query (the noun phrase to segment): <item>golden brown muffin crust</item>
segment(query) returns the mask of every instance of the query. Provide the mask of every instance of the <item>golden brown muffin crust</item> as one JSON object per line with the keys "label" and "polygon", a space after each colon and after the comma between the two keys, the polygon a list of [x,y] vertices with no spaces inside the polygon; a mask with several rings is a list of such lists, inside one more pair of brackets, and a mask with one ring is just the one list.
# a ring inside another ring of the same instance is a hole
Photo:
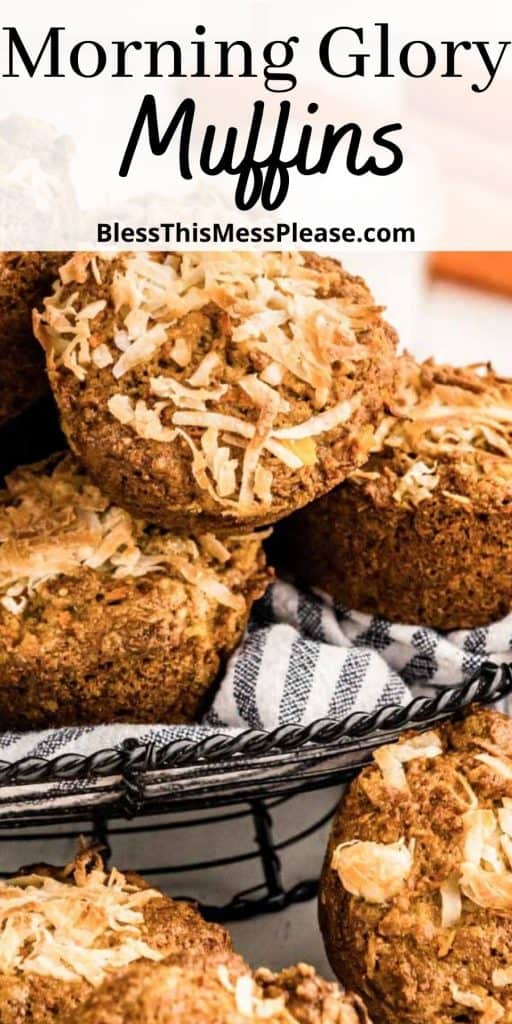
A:
{"label": "golden brown muffin crust", "polygon": [[512,381],[498,377],[490,368],[438,366],[431,359],[419,366],[409,355],[400,359],[401,383],[392,405],[393,415],[386,416],[377,430],[370,461],[332,492],[292,517],[275,537],[275,559],[308,584],[326,591],[345,607],[383,616],[393,621],[422,624],[444,630],[478,627],[506,615],[512,606],[512,546],[510,530],[512,507]]}
{"label": "golden brown muffin crust", "polygon": [[71,456],[57,456],[42,464],[17,470],[7,478],[7,490],[0,493],[0,711],[4,727],[21,728],[115,721],[191,721],[199,715],[212,683],[244,632],[253,600],[262,594],[271,575],[265,569],[260,537],[225,538],[222,543],[210,533],[197,540],[154,528],[110,504]]}
{"label": "golden brown muffin crust", "polygon": [[376,434],[368,464],[350,477],[380,507],[388,507],[390,503],[416,507],[439,494],[450,501],[479,513],[512,510],[512,380],[498,375],[489,363],[460,367],[438,364],[432,358],[419,364],[407,353],[398,361],[399,381],[391,406],[392,414],[384,418]]}
{"label": "golden brown muffin crust", "polygon": [[364,770],[348,790],[335,819],[323,869],[320,900],[320,920],[331,964],[342,982],[359,993],[376,1019],[393,1024],[450,1024],[454,1021],[489,1024],[512,1019],[512,720],[496,712],[479,709],[469,713],[462,723],[449,724],[429,733],[404,737],[400,744],[382,748],[375,755],[376,763]]}
{"label": "golden brown muffin crust", "polygon": [[252,1024],[264,1020],[272,1024],[367,1024],[368,1018],[362,1003],[357,997],[344,994],[338,986],[320,979],[312,967],[300,964],[276,974],[262,968],[253,975],[240,956],[217,954],[205,960],[187,959],[164,965],[139,964],[105,983],[85,1004],[76,1019],[76,1024]]}
{"label": "golden brown muffin crust", "polygon": [[62,284],[44,303],[44,313],[35,315],[35,331],[46,350],[50,378],[70,444],[109,495],[144,518],[175,528],[198,529],[246,527],[274,521],[328,489],[365,461],[380,413],[395,380],[394,332],[385,324],[364,282],[347,274],[336,261],[300,253],[122,253],[110,258],[78,253],[61,272]]}
{"label": "golden brown muffin crust", "polygon": [[137,875],[105,870],[98,853],[84,850],[66,869],[40,865],[25,869],[17,876],[0,886],[1,929],[0,936],[0,1024],[49,1024],[66,1019],[74,1020],[79,1006],[113,973],[141,959],[161,960],[186,953],[197,957],[229,953],[231,940],[223,928],[206,924],[192,905],[173,901],[150,887]]}

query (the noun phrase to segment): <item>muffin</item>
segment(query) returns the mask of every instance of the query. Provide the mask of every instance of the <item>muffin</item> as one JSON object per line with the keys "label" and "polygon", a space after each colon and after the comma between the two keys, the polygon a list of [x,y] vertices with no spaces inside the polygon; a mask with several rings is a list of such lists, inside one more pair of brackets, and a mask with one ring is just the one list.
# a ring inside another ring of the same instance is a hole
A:
{"label": "muffin", "polygon": [[456,368],[429,360],[420,365],[407,355],[401,359],[401,385],[393,404],[393,414],[384,419],[376,435],[369,461],[338,488],[286,522],[275,539],[274,557],[308,584],[324,590],[345,607],[380,615],[392,621],[426,625],[443,630],[478,627],[509,613],[512,603],[512,381],[498,376],[488,365]]}
{"label": "muffin", "polygon": [[34,330],[45,349],[49,375],[69,444],[107,496],[135,514],[167,528],[196,532],[252,528],[275,521],[333,487],[366,459],[380,413],[394,382],[394,332],[386,325],[363,280],[348,275],[336,261],[301,253],[138,253],[112,255],[76,254],[60,273],[60,281],[34,317]]}
{"label": "muffin", "polygon": [[0,492],[0,712],[3,729],[20,729],[114,722],[186,722],[196,719],[226,659],[243,635],[253,600],[264,591],[268,578],[259,536],[227,537],[222,541],[209,532],[197,539],[172,534],[134,518],[108,501],[68,453],[8,475],[6,491]]}
{"label": "muffin", "polygon": [[312,967],[300,964],[278,974],[262,969],[253,975],[240,956],[220,954],[207,960],[189,959],[168,965],[153,965],[140,963],[105,983],[67,1024],[187,1024],[249,1024],[264,1020],[272,1024],[364,1024],[369,1020],[359,998],[343,994],[337,986],[318,977]]}
{"label": "muffin", "polygon": [[48,387],[43,354],[33,334],[32,323],[32,308],[41,301],[48,292],[61,264],[68,260],[69,254],[57,252],[7,252],[0,253],[0,426],[46,392]]}
{"label": "muffin", "polygon": [[382,747],[374,753],[374,762],[351,784],[335,817],[322,875],[320,891],[320,921],[330,961],[341,982],[364,998],[370,1014],[385,1024],[451,1024],[455,1022],[490,1024],[512,1020],[512,720],[498,712],[480,709],[472,711],[462,720],[427,733],[406,735],[399,744]]}
{"label": "muffin", "polygon": [[174,901],[148,886],[136,875],[106,870],[99,854],[86,850],[64,869],[40,866],[0,883],[0,1024],[18,1024],[25,1021],[35,1024],[55,1024],[66,1019],[75,1021],[79,1006],[108,978],[138,961],[157,963],[179,954],[202,957],[219,954],[229,955],[230,939],[224,928],[206,923],[194,907],[187,903]]}

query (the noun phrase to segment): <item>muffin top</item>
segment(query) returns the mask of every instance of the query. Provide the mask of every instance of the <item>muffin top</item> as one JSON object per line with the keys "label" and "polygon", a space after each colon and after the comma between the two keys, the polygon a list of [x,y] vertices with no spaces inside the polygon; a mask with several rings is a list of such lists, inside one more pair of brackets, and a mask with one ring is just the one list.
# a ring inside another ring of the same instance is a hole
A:
{"label": "muffin top", "polygon": [[79,854],[72,863],[61,869],[41,865],[26,869],[18,875],[0,883],[0,988],[13,975],[34,980],[39,977],[62,983],[98,987],[112,974],[139,960],[157,962],[186,948],[188,932],[195,953],[204,955],[209,947],[228,948],[228,934],[203,922],[196,910],[188,905],[175,902],[148,886],[136,875],[127,875],[114,868],[108,871],[98,852],[88,849]]}
{"label": "muffin top", "polygon": [[64,871],[60,878],[37,872],[20,875],[0,883],[1,957],[1,975],[16,973],[41,975],[67,982],[87,981],[91,985],[99,985],[109,973],[142,957],[158,961],[163,955],[152,948],[143,934],[144,908],[150,901],[162,899],[162,895],[151,888],[141,888],[116,869],[106,872],[99,856],[87,854],[80,857]]}
{"label": "muffin top", "polygon": [[126,253],[112,255],[76,254],[62,269],[53,293],[34,316],[35,332],[46,351],[50,377],[71,444],[89,466],[91,460],[86,437],[88,416],[93,431],[108,424],[114,444],[122,444],[123,458],[153,477],[173,479],[172,502],[194,514],[201,511],[236,521],[272,521],[294,504],[294,484],[307,478],[318,492],[332,486],[344,472],[329,456],[333,441],[348,431],[346,448],[350,469],[364,462],[374,432],[368,421],[385,399],[394,366],[394,334],[384,322],[364,282],[347,274],[336,261],[302,253]]}
{"label": "muffin top", "polygon": [[380,505],[416,506],[440,495],[446,500],[484,511],[511,507],[512,491],[512,380],[498,376],[489,364],[479,364],[463,367],[436,364],[432,358],[420,365],[408,353],[399,359],[399,383],[391,407],[391,414],[385,417],[377,430],[369,462],[362,470],[357,470],[349,477]]}
{"label": "muffin top", "polygon": [[319,978],[312,967],[302,964],[277,974],[264,970],[252,974],[242,959],[234,954],[211,957],[206,961],[188,959],[159,966],[139,964],[109,981],[92,996],[73,1019],[73,1024],[255,1024],[264,1020],[271,1024],[366,1024],[368,1018],[359,999],[343,994],[338,986]]}
{"label": "muffin top", "polygon": [[151,526],[110,503],[70,454],[59,454],[39,464],[20,468],[6,478],[6,489],[0,492],[0,621],[12,616],[36,626],[39,608],[46,601],[59,602],[64,617],[77,610],[76,584],[98,601],[99,592],[106,604],[122,602],[139,589],[143,579],[161,582],[167,602],[178,610],[187,607],[199,617],[204,616],[214,603],[239,613],[245,611],[246,603],[242,585],[252,562],[255,567],[261,548],[260,537],[226,538],[221,542],[212,534],[204,534],[198,540],[174,534]]}
{"label": "muffin top", "polygon": [[324,870],[321,905],[331,959],[344,980],[368,998],[370,1014],[379,1004],[385,1021],[422,1022],[479,1021],[486,1024],[512,1019],[512,720],[499,712],[478,709],[459,722],[425,733],[406,735],[398,744],[385,746],[374,752],[374,764],[364,770],[352,785],[335,818]]}

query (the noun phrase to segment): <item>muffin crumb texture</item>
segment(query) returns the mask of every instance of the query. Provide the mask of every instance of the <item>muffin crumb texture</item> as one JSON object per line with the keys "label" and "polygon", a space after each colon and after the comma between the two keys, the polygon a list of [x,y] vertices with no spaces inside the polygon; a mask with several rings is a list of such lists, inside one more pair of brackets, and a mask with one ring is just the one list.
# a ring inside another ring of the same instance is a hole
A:
{"label": "muffin crumb texture", "polygon": [[360,1000],[356,996],[347,995],[335,984],[326,982],[318,976],[313,968],[305,964],[299,964],[275,974],[265,969],[253,973],[241,958],[235,955],[219,954],[206,960],[185,958],[165,965],[152,966],[140,963],[104,984],[84,1005],[73,1024],[255,1024],[264,1020],[272,1024],[368,1024],[368,1017]]}

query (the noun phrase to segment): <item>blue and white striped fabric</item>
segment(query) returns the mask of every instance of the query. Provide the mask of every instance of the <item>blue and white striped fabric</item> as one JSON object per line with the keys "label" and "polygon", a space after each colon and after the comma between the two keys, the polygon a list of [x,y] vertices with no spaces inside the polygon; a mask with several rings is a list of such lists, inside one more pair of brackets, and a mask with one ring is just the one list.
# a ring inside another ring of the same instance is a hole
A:
{"label": "blue and white striped fabric", "polygon": [[[212,705],[201,724],[193,726],[152,725],[120,725],[60,729],[26,733],[0,733],[0,761],[13,762],[27,756],[52,758],[65,753],[86,754],[119,746],[129,737],[161,747],[174,739],[202,739],[213,732],[236,733],[250,727],[269,730],[283,723],[307,724],[321,717],[339,718],[355,710],[370,711],[389,703],[404,704],[415,694],[454,685],[470,677],[485,659],[512,662],[512,614],[488,627],[442,634],[424,627],[402,625],[334,606],[327,598],[299,592],[292,584],[278,580],[254,609],[247,636],[230,661]],[[62,783],[55,787],[56,802],[75,800],[80,783]],[[20,790],[14,788],[0,791],[0,815],[20,798]],[[48,800],[48,786],[23,786],[25,800],[31,793],[36,805],[39,792]],[[99,800],[105,784],[97,782]]]}
{"label": "blue and white striped fabric", "polygon": [[429,628],[392,623],[384,619],[336,607],[327,597],[303,594],[288,582],[276,581],[256,608],[244,643],[232,658],[222,685],[205,721],[218,727],[226,724],[240,728],[248,725],[268,729],[284,723],[308,723],[320,717],[339,718],[352,711],[369,711],[390,703],[405,704],[415,695],[459,684],[470,678],[486,659],[512,663],[512,614],[485,628],[441,633]]}

